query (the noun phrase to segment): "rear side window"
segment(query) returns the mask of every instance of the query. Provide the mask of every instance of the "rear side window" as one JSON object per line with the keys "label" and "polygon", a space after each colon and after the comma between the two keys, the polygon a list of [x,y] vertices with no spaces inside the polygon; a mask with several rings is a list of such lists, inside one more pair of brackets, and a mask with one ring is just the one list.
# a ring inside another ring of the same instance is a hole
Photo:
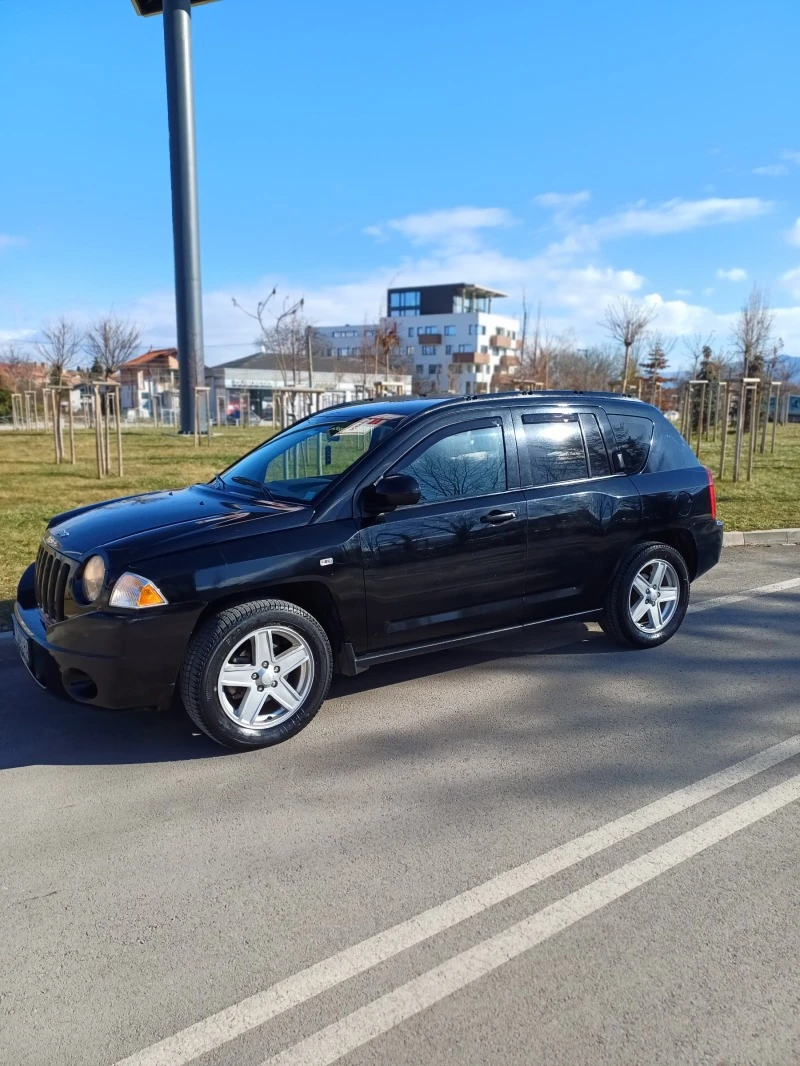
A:
{"label": "rear side window", "polygon": [[584,479],[588,477],[587,459],[580,427],[577,416],[549,416],[525,415],[523,419],[531,476],[530,483],[534,486]]}
{"label": "rear side window", "polygon": [[638,473],[644,467],[650,448],[653,432],[653,423],[648,417],[629,415],[620,415],[607,412],[608,417],[618,449],[623,454],[626,473]]}
{"label": "rear side window", "polygon": [[674,426],[665,419],[659,419],[657,424],[647,465],[648,472],[656,472],[684,469],[701,466],[700,462],[690,445],[683,438]]}

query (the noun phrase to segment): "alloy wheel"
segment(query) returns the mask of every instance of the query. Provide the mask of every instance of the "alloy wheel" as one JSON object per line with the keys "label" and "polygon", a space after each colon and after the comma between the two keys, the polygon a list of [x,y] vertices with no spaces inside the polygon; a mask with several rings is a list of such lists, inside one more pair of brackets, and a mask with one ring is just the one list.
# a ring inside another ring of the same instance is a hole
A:
{"label": "alloy wheel", "polygon": [[642,632],[651,635],[661,632],[669,624],[678,608],[680,589],[678,575],[672,564],[662,558],[650,559],[640,569],[634,578],[630,589],[628,606],[631,620]]}
{"label": "alloy wheel", "polygon": [[300,710],[311,689],[314,678],[314,660],[310,645],[300,633],[288,626],[270,626],[256,630],[237,645],[225,660],[218,674],[217,693],[223,711],[237,725],[258,730],[267,730],[289,719]]}

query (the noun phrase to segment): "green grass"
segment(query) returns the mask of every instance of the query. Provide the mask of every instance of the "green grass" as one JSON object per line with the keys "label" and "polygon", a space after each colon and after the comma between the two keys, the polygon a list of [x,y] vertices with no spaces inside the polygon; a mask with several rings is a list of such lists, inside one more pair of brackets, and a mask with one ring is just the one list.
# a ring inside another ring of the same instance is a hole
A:
{"label": "green grass", "polygon": [[[76,432],[78,464],[54,465],[52,438],[42,433],[0,432],[0,629],[8,627],[18,577],[34,557],[45,525],[53,514],[84,504],[123,495],[204,481],[272,433],[267,429],[222,428],[214,432],[211,443],[195,448],[192,440],[179,437],[172,430],[138,429],[123,432],[124,478],[112,477],[101,481],[96,478],[94,433],[83,431]],[[753,481],[732,483],[733,436],[728,439],[726,480],[717,482],[718,510],[728,530],[800,527],[800,425],[779,427],[775,455],[756,453]],[[700,459],[718,474],[720,443],[703,443]],[[112,470],[115,452],[112,440]]]}
{"label": "green grass", "polygon": [[768,426],[767,449],[764,455],[759,453],[760,435],[757,439],[752,482],[746,482],[748,436],[744,438],[739,482],[732,482],[735,437],[733,433],[729,434],[726,449],[726,468],[724,481],[719,479],[721,440],[701,443],[700,458],[715,474],[719,517],[724,520],[727,531],[800,527],[800,423],[777,427],[775,453],[769,453],[772,426]]}

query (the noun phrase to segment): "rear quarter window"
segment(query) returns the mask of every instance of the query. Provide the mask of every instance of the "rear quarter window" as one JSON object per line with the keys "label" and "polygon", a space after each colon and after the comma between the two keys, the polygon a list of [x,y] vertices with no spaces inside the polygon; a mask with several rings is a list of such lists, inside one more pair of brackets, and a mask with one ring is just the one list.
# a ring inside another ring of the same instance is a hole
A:
{"label": "rear quarter window", "polygon": [[647,465],[648,472],[658,472],[691,468],[696,468],[702,465],[691,447],[672,424],[666,418],[659,418],[656,425]]}
{"label": "rear quarter window", "polygon": [[626,473],[638,473],[643,469],[648,457],[653,436],[654,425],[652,419],[642,416],[620,415],[607,412],[617,448],[623,455]]}

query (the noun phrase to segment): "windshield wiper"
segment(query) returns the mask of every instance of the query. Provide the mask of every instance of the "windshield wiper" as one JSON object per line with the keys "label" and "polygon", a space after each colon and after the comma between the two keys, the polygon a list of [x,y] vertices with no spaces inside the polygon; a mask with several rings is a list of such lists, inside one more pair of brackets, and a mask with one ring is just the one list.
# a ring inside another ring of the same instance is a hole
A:
{"label": "windshield wiper", "polygon": [[231,480],[232,482],[256,488],[265,494],[268,499],[274,500],[276,498],[263,482],[244,476],[234,476]]}

